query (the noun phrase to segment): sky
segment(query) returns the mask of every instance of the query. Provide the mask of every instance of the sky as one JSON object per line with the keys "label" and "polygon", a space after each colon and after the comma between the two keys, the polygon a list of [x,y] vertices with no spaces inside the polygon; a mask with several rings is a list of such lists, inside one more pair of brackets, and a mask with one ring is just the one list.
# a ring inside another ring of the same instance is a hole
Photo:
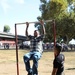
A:
{"label": "sky", "polygon": [[[40,1],[41,0],[0,0],[0,32],[3,32],[4,25],[9,25],[11,29],[10,28],[10,33],[14,34],[15,32],[14,28],[15,30],[15,25],[13,24],[17,23],[28,22],[32,22],[37,21],[37,17],[40,16],[41,16],[41,12],[39,11]],[[25,31],[26,25],[18,25],[17,27],[17,31],[19,35],[24,35],[25,33]],[[31,24],[30,23],[29,28],[28,30],[29,34],[33,34],[34,29],[35,29],[33,24]]]}

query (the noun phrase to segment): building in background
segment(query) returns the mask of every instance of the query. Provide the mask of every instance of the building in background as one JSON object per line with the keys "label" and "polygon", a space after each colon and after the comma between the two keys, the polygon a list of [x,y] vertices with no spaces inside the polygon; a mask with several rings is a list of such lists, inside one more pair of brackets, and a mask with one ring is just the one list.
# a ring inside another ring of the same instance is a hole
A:
{"label": "building in background", "polygon": [[[15,35],[10,33],[0,32],[0,49],[8,49],[12,48],[10,49],[15,48],[16,44],[15,46]],[[25,36],[17,35],[18,39],[18,44],[23,43],[25,40],[26,42],[26,37]]]}

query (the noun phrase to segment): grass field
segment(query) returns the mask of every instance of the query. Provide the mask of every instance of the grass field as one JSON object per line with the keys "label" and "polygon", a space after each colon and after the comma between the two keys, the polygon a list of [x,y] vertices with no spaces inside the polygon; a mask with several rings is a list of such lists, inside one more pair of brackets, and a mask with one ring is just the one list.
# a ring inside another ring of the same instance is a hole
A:
{"label": "grass field", "polygon": [[[16,51],[14,50],[0,50],[0,75],[17,75],[16,68]],[[53,57],[53,52],[44,52],[42,57],[40,61],[39,62],[39,68],[38,66],[39,75],[51,75],[52,69],[52,65],[54,64],[52,64],[54,56]],[[66,57],[65,62],[65,75],[75,75],[75,52],[63,52],[63,53],[65,56]],[[25,50],[19,50],[19,65],[20,75],[27,75],[27,72],[25,70],[25,66],[23,60],[23,55],[27,53],[29,51]],[[32,66],[32,61],[30,62],[31,64]]]}

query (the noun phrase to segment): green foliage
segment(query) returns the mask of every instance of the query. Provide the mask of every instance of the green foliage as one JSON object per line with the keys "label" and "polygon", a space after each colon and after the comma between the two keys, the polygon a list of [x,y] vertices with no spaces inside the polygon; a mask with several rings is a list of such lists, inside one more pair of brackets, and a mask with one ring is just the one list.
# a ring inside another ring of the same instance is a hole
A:
{"label": "green foliage", "polygon": [[10,28],[7,24],[6,26],[5,24],[3,32],[10,32]]}
{"label": "green foliage", "polygon": [[[57,34],[56,38],[58,39],[59,37],[63,38],[66,43],[68,38],[70,41],[71,38],[75,38],[75,33],[74,35],[75,29],[75,0],[40,0],[41,4],[39,10],[40,10],[42,14],[40,18],[41,19],[46,20],[51,19],[55,19],[56,23],[56,36]],[[45,23],[46,33],[46,37],[45,41],[49,41],[49,42],[53,41],[53,32],[52,28],[53,28],[51,23]],[[69,12],[68,10],[69,7]]]}
{"label": "green foliage", "polygon": [[61,37],[68,36],[68,39],[71,39],[75,37],[74,33],[75,31],[75,24],[74,19],[68,16],[65,17],[61,19],[61,20],[57,22],[56,28],[57,32],[57,36],[61,36],[59,35],[63,36]]}

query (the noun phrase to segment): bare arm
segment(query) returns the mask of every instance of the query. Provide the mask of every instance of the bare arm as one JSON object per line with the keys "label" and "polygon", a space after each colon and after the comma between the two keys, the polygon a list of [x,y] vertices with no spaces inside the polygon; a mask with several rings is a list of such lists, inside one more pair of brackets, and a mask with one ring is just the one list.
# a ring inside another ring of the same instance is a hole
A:
{"label": "bare arm", "polygon": [[30,23],[26,22],[26,30],[25,33],[27,37],[28,35],[28,30],[29,24]]}
{"label": "bare arm", "polygon": [[44,23],[43,21],[40,21],[41,24],[43,29],[43,34],[45,35],[46,34],[45,30]]}
{"label": "bare arm", "polygon": [[53,68],[52,74],[50,75],[56,75],[58,68]]}

